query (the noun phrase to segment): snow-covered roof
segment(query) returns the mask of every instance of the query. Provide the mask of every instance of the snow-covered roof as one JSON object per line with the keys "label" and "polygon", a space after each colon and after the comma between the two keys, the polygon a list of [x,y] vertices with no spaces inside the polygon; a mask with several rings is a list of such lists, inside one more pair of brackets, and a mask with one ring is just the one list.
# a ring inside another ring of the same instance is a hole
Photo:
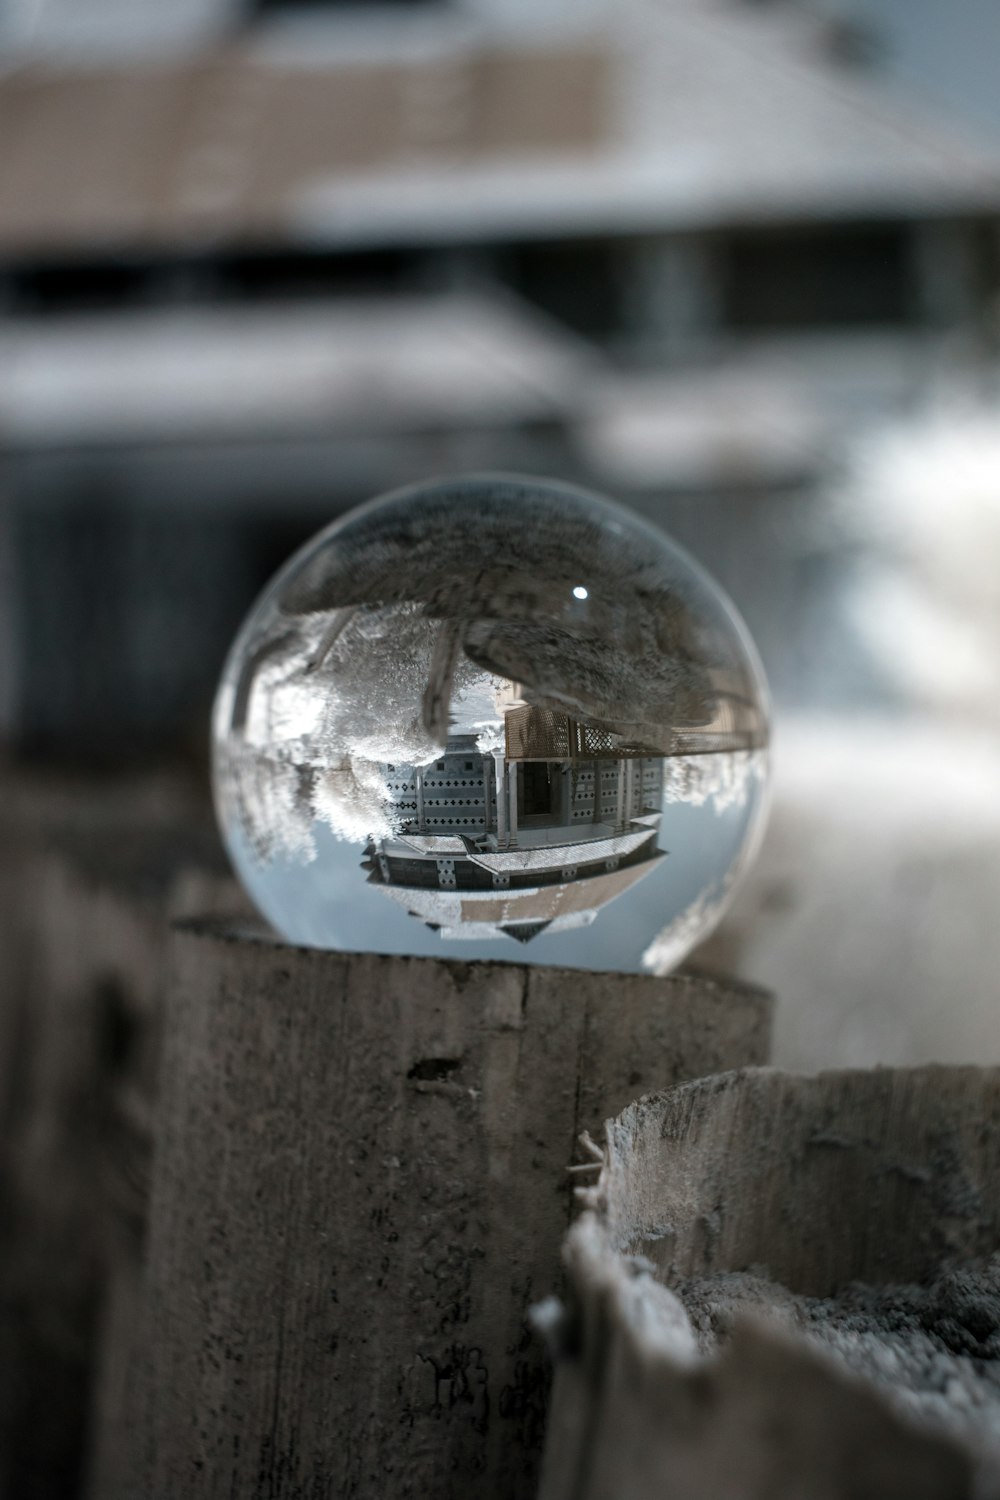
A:
{"label": "snow-covered roof", "polygon": [[551,922],[572,916],[579,920],[584,914],[594,914],[648,875],[665,855],[657,851],[649,859],[609,872],[536,888],[471,891],[400,886],[372,880],[372,887],[382,892],[424,922],[452,930],[454,935],[472,925],[488,924],[500,931],[508,925],[524,922]]}
{"label": "snow-covered roof", "polygon": [[633,164],[620,190],[622,199],[654,206],[668,221],[710,225],[788,217],[916,213],[962,203],[998,205],[1000,151],[957,128],[871,70],[845,66],[830,57],[823,28],[792,5],[753,5],[733,0],[640,0],[625,7],[629,21],[623,32],[624,70],[630,85],[623,98],[625,136],[634,148]]}
{"label": "snow-covered roof", "polygon": [[[428,835],[402,834],[388,844],[388,852],[393,853],[413,852],[419,855],[436,858],[457,855],[465,856],[467,852],[465,841],[462,837],[455,835],[432,834]],[[405,846],[400,850],[397,845]]]}
{"label": "snow-covered roof", "polygon": [[0,431],[8,441],[58,442],[229,434],[236,436],[322,431],[326,434],[393,433],[466,425],[503,426],[559,416],[569,405],[584,356],[572,339],[560,337],[515,303],[467,292],[382,299],[338,300],[310,306],[153,311],[37,320],[8,320],[0,324]]}
{"label": "snow-covered roof", "polygon": [[817,29],[786,6],[760,7],[722,0],[609,0],[588,16],[591,38],[498,39],[488,27],[430,27],[421,46],[395,44],[389,29],[374,54],[350,62],[332,43],[282,51],[247,38],[224,53],[138,65],[13,69],[0,79],[0,251],[106,244],[294,243],[336,246],[417,244],[718,226],[772,220],[995,211],[1000,203],[1000,155],[897,95],[885,79],[835,62],[823,49]]}
{"label": "snow-covered roof", "polygon": [[531,848],[520,848],[498,851],[470,851],[470,860],[485,869],[501,873],[526,873],[531,871],[558,869],[579,863],[590,863],[630,855],[654,837],[655,828],[646,828],[641,831],[632,831],[597,839],[583,837],[560,844]]}

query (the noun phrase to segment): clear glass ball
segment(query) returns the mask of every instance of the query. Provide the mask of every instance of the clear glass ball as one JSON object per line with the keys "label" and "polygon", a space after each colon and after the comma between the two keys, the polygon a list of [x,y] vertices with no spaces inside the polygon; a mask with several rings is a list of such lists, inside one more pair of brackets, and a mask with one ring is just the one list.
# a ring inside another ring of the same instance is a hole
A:
{"label": "clear glass ball", "polygon": [[768,714],[765,684],[754,647],[732,605],[702,569],[665,536],[613,504],[563,483],[510,476],[475,475],[419,484],[362,506],[319,533],[282,568],[245,619],[225,665],[213,713],[214,782],[219,823],[234,864],[255,905],[285,939],[316,947],[538,962],[590,969],[668,971],[716,924],[760,831],[767,776]]}

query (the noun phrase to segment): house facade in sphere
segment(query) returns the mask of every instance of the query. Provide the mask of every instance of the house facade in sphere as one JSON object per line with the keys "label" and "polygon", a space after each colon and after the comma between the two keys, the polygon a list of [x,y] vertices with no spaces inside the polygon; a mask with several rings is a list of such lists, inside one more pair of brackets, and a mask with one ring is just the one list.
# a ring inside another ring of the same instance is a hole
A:
{"label": "house facade in sphere", "polygon": [[526,942],[544,930],[559,931],[589,925],[607,904],[650,874],[665,854],[657,846],[663,791],[663,763],[660,757],[612,754],[582,758],[529,758],[510,753],[525,748],[546,749],[545,745],[512,744],[509,731],[503,748],[484,754],[473,735],[454,735],[437,761],[423,767],[387,763],[384,772],[395,835],[369,841],[363,862],[370,882],[446,939],[484,940],[504,935]]}

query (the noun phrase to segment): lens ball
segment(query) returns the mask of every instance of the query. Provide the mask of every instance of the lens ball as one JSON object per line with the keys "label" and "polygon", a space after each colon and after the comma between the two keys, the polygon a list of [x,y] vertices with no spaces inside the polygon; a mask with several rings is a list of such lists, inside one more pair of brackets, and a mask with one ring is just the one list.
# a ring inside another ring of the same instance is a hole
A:
{"label": "lens ball", "polygon": [[560,482],[478,474],[420,484],[362,506],[320,532],[281,569],[245,620],[225,664],[213,714],[214,783],[219,822],[234,865],[258,909],[286,940],[326,948],[516,960],[594,969],[666,972],[717,923],[760,832],[768,767],[767,693],[754,647],[732,605],[709,576],[667,537],[613,504]]}

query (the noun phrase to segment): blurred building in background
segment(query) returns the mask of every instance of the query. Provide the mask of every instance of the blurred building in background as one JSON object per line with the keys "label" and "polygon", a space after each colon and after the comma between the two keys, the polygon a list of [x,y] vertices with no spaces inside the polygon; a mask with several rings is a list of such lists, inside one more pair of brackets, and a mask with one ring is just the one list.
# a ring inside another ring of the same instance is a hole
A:
{"label": "blurred building in background", "polygon": [[[208,710],[226,648],[254,594],[299,543],[354,502],[436,473],[498,468],[563,477],[614,495],[664,525],[715,573],[747,617],[777,703],[773,816],[760,856],[698,960],[775,988],[779,1002],[774,1060],[791,1067],[1000,1059],[1000,209],[1000,6],[989,0],[461,0],[6,0],[0,6],[0,1456],[0,1492],[74,1500],[119,1463],[130,1370],[113,1354],[134,1317],[171,918],[240,907],[208,808]],[[371,880],[429,920],[453,920],[452,888],[508,878],[509,850],[456,873],[445,850],[371,847]],[[603,874],[541,860],[573,918],[649,867],[641,801]],[[522,760],[523,818],[561,819],[546,761]],[[590,819],[604,804],[595,792],[567,811]],[[535,895],[525,920],[547,921],[554,907]],[[489,812],[470,789],[462,820]],[[95,1410],[108,1437],[88,1449]]]}
{"label": "blurred building in background", "polygon": [[780,702],[869,700],[884,690],[870,664],[838,633],[818,486],[859,424],[907,409],[945,365],[976,371],[992,361],[1000,267],[1000,144],[915,107],[873,64],[863,31],[826,9],[746,0],[587,1],[419,0],[379,6],[324,0],[194,0],[167,7],[130,0],[29,0],[7,6],[0,27],[0,425],[2,468],[0,721],[8,744],[81,756],[167,749],[199,735],[226,643],[254,592],[295,544],[353,502],[429,473],[489,467],[562,475],[613,493],[665,522],[723,578],[759,638]]}

